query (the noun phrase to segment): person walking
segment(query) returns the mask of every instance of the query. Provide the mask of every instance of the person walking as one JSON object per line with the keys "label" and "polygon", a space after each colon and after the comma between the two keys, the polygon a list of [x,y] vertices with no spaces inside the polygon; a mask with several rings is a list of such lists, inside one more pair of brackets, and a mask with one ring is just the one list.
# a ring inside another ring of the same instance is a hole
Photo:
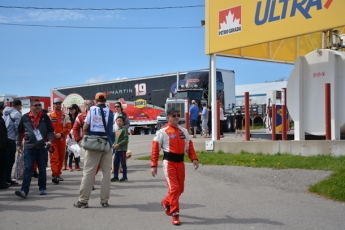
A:
{"label": "person walking", "polygon": [[193,138],[196,138],[197,128],[198,119],[199,113],[199,109],[195,100],[192,100],[192,106],[191,106],[189,111],[190,119],[190,127],[192,128],[193,132]]}
{"label": "person walking", "polygon": [[50,156],[50,161],[52,173],[52,182],[56,184],[63,180],[61,177],[62,169],[67,167],[67,165],[64,165],[64,161],[66,152],[66,138],[69,133],[71,129],[71,122],[68,115],[65,114],[62,110],[62,100],[59,98],[54,98],[53,102],[54,104],[54,110],[48,114],[52,122],[54,129],[54,143],[53,145],[54,149],[54,153]]}
{"label": "person walking", "polygon": [[[25,199],[28,195],[31,182],[33,166],[35,161],[38,165],[39,172],[38,179],[38,183],[40,195],[46,195],[46,164],[48,159],[48,155],[47,148],[52,145],[54,138],[54,131],[51,120],[47,114],[42,113],[41,109],[41,105],[40,100],[36,99],[30,101],[30,112],[23,115],[18,126],[18,130],[16,138],[16,142],[17,150],[21,154],[23,151],[22,140],[24,135],[25,142],[24,145],[24,164],[25,168],[23,178],[23,182],[20,190],[15,191],[15,194]],[[48,136],[48,143],[45,143]]]}
{"label": "person walking", "polygon": [[[108,149],[110,150],[101,152],[101,151],[86,150],[85,157],[84,167],[83,172],[83,177],[81,183],[78,202],[74,203],[74,207],[79,208],[87,208],[93,186],[97,168],[99,163],[102,171],[102,178],[100,196],[101,203],[102,207],[106,207],[109,205],[108,202],[110,195],[110,180],[111,160],[112,152],[111,148]],[[95,95],[97,105],[91,107],[87,115],[83,128],[85,134],[92,135],[96,135],[108,140],[109,145],[110,148],[113,145],[114,136],[113,129],[113,122],[114,116],[112,111],[105,105],[106,101],[106,94],[101,92]],[[103,121],[102,110],[104,115],[105,121],[105,127]]]}
{"label": "person walking", "polygon": [[[201,117],[202,125],[203,134],[205,134],[205,138],[209,137],[208,136],[208,124],[207,126],[208,120],[208,110],[206,106],[206,103],[204,103],[202,104],[203,108],[202,112],[200,113]],[[202,134],[201,135],[202,137]]]}
{"label": "person walking", "polygon": [[242,129],[243,117],[240,111],[241,110],[237,110],[237,112],[235,118],[235,138],[237,137],[238,131],[239,129],[240,131],[240,137],[242,137]]}
{"label": "person walking", "polygon": [[178,125],[180,114],[179,109],[172,107],[167,110],[167,116],[168,124],[159,130],[153,140],[152,146],[151,165],[151,173],[154,178],[157,174],[157,169],[160,149],[162,149],[164,154],[163,161],[163,170],[168,188],[168,194],[161,202],[167,216],[172,216],[172,225],[180,225],[179,214],[180,216],[179,199],[180,195],[184,192],[185,168],[184,159],[184,154],[187,153],[194,166],[195,170],[199,167],[198,159],[191,139],[187,130],[181,126]]}
{"label": "person walking", "polygon": [[[114,166],[114,177],[110,180],[113,182],[119,181],[120,182],[128,182],[127,173],[126,154],[128,146],[128,131],[126,127],[124,127],[125,119],[126,118],[120,115],[116,118],[117,128],[115,135],[115,141],[113,147],[114,150],[115,148],[115,156],[113,164]],[[122,169],[122,179],[121,177],[120,181],[118,176],[120,163],[121,163]]]}
{"label": "person walking", "polygon": [[208,113],[208,122],[207,120],[208,133],[209,137],[211,137],[212,129],[212,108],[210,104],[208,107],[207,105]]}
{"label": "person walking", "polygon": [[[80,166],[79,164],[80,160],[80,156],[76,157],[75,158],[74,153],[67,148],[66,150],[65,159],[65,166],[68,158],[69,171],[73,171],[72,163],[74,157],[75,165],[75,169],[78,171],[80,171]],[[79,114],[80,116],[81,112],[81,111],[78,105],[77,104],[73,104],[68,107],[69,111],[69,115],[68,113],[71,122],[71,126],[73,127],[76,120]],[[71,141],[74,141],[75,139],[73,133],[73,128],[72,128],[69,134],[69,137]]]}
{"label": "person walking", "polygon": [[220,128],[219,126],[220,133],[220,137],[223,138],[224,136],[223,130],[225,119],[224,111],[222,103],[220,103],[220,112],[219,110],[220,114]]}
{"label": "person walking", "polygon": [[0,189],[6,189],[9,187],[7,183],[5,183],[5,181],[4,177],[7,165],[7,151],[6,153],[8,139],[7,136],[7,129],[5,123],[5,122],[2,116],[3,116],[4,104],[0,104]]}
{"label": "person walking", "polygon": [[15,181],[11,179],[11,175],[13,166],[15,162],[16,150],[16,144],[15,142],[19,123],[21,119],[22,115],[21,111],[22,107],[22,102],[19,100],[14,100],[11,104],[12,107],[6,107],[3,111],[4,118],[7,130],[8,137],[7,150],[6,148],[7,156],[7,165],[4,177],[5,181],[9,186],[17,185],[19,184]]}

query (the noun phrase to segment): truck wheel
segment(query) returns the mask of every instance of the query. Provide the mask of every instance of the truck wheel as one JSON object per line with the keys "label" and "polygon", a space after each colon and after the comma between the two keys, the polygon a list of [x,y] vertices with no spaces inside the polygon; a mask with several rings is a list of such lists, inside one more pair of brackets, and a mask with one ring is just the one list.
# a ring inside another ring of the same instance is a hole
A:
{"label": "truck wheel", "polygon": [[146,133],[144,128],[140,128],[142,129],[139,129],[139,134],[141,135],[145,135]]}

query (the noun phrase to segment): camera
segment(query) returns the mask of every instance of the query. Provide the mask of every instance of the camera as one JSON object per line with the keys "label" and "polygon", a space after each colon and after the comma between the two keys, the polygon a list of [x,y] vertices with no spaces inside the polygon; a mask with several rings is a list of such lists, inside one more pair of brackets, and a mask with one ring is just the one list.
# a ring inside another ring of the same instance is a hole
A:
{"label": "camera", "polygon": [[49,150],[49,153],[53,153],[54,151],[54,147],[52,146],[48,143],[46,143],[45,148],[48,152]]}

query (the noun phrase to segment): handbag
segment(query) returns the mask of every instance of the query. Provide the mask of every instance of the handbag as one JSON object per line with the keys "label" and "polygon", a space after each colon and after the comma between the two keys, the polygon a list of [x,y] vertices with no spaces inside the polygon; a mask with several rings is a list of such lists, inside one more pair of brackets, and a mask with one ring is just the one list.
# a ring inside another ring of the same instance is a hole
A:
{"label": "handbag", "polygon": [[[84,149],[88,150],[104,152],[104,151],[108,151],[110,150],[110,146],[107,138],[103,136],[91,135],[84,135],[81,145]],[[106,124],[103,109],[104,108],[100,107],[101,111],[102,119],[105,131],[106,131]]]}
{"label": "handbag", "polygon": [[88,135],[84,135],[81,145],[84,149],[88,150],[97,151],[108,151],[110,148],[108,140],[104,136]]}
{"label": "handbag", "polygon": [[15,179],[23,179],[23,174],[25,169],[24,164],[24,158],[23,153],[18,153],[15,165],[14,178]]}

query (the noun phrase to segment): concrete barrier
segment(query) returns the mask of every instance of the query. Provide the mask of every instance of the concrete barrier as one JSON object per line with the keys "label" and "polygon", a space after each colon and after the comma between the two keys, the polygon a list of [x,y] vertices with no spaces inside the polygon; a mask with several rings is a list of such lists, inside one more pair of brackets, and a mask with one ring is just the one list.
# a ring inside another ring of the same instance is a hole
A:
{"label": "concrete barrier", "polygon": [[[244,141],[240,140],[238,141],[222,139],[221,141],[215,141],[213,144],[214,148],[214,152],[222,151],[226,153],[238,154],[242,152],[270,154],[271,155],[279,153],[288,153],[294,155],[308,156],[317,155],[325,155],[330,154],[333,156],[338,156],[345,155],[345,141],[341,140],[318,140],[296,141],[276,141],[258,140]],[[206,151],[206,140],[201,140],[201,137],[199,140],[193,139],[194,144],[196,151]]]}

